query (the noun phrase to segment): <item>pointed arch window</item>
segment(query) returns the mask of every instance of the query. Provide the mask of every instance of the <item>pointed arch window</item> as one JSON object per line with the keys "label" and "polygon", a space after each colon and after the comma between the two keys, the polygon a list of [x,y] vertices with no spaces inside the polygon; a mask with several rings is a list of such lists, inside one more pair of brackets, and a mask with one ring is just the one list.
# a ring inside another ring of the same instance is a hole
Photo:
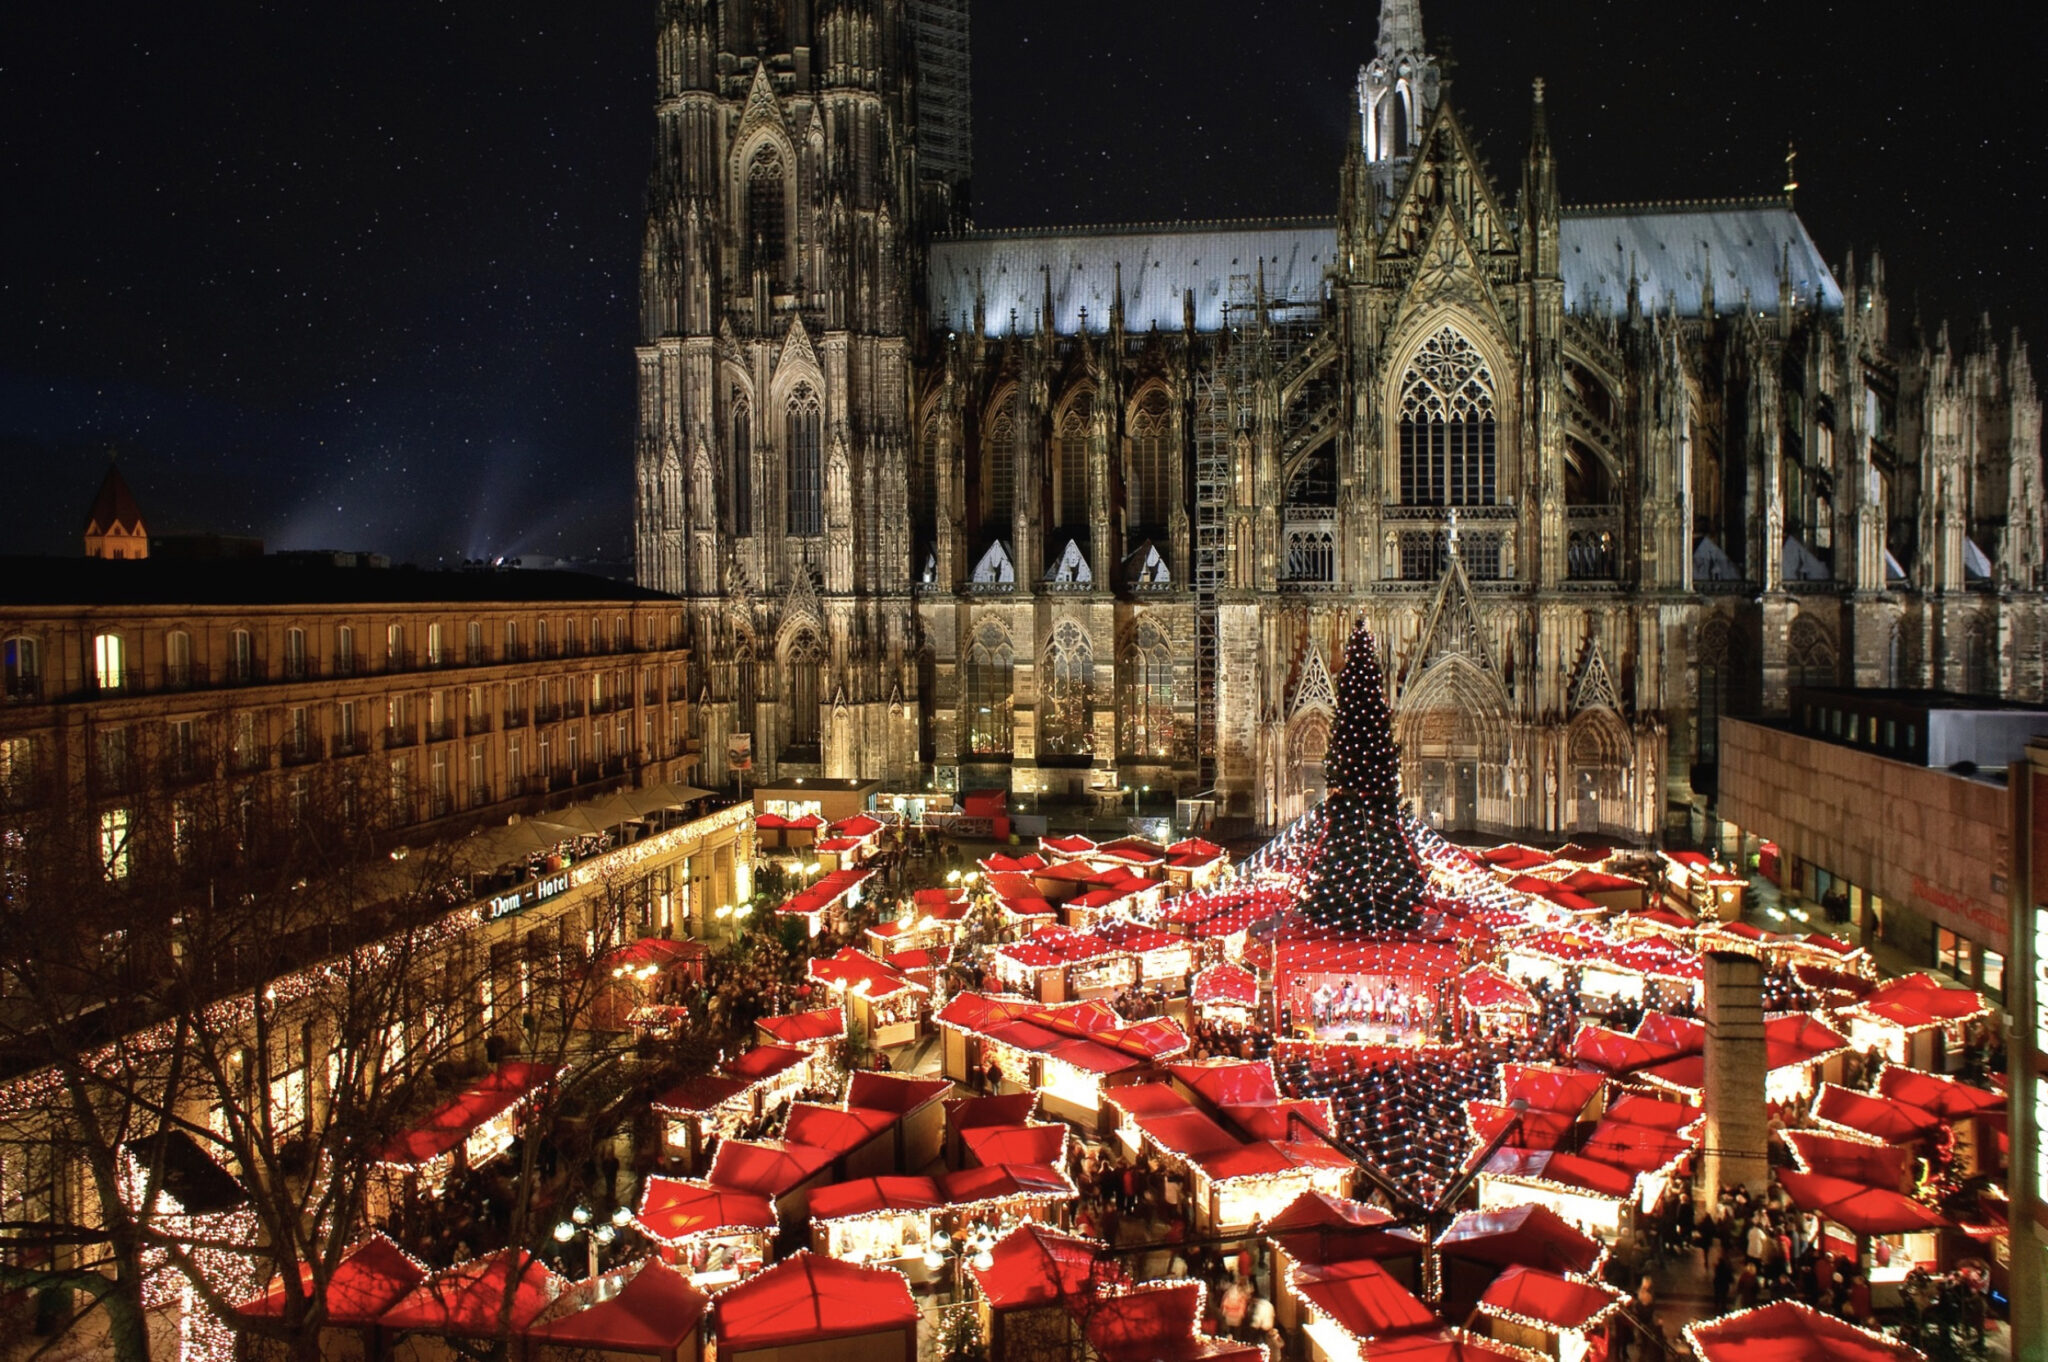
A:
{"label": "pointed arch window", "polygon": [[1493,375],[1469,341],[1447,326],[1424,343],[1403,379],[1400,403],[1399,460],[1401,501],[1405,505],[1463,506],[1494,504],[1497,493],[1495,391]]}
{"label": "pointed arch window", "polygon": [[965,659],[964,676],[969,751],[978,755],[1007,754],[1012,748],[1013,674],[1013,652],[1008,638],[998,626],[986,625],[977,633]]}
{"label": "pointed arch window", "polygon": [[753,444],[750,405],[744,397],[736,395],[732,404],[730,454],[731,475],[728,483],[732,499],[730,523],[734,537],[751,536],[753,500],[752,477]]}
{"label": "pointed arch window", "polygon": [[1044,751],[1052,755],[1087,755],[1093,752],[1093,736],[1090,715],[1093,675],[1092,646],[1086,634],[1073,621],[1063,621],[1056,629],[1046,651],[1042,738]]}
{"label": "pointed arch window", "polygon": [[822,530],[822,470],[821,455],[822,421],[821,405],[815,392],[808,384],[802,384],[792,394],[786,413],[788,532],[796,536],[816,536]]}
{"label": "pointed arch window", "polygon": [[1129,421],[1130,465],[1128,492],[1130,522],[1134,525],[1165,527],[1170,518],[1170,415],[1167,394],[1155,387],[1141,398]]}
{"label": "pointed arch window", "polygon": [[1788,685],[1794,687],[1813,687],[1834,685],[1836,679],[1836,652],[1832,641],[1825,630],[1813,620],[1802,616],[1793,622],[1788,639]]}
{"label": "pointed arch window", "polygon": [[1140,623],[1126,648],[1124,659],[1125,688],[1122,718],[1122,751],[1127,754],[1142,757],[1165,757],[1171,754],[1174,737],[1174,685],[1171,654],[1165,634],[1154,623]]}
{"label": "pointed arch window", "polygon": [[746,186],[749,232],[757,266],[767,272],[771,289],[781,291],[785,278],[787,243],[787,178],[782,153],[774,144],[763,144],[754,153],[747,167]]}
{"label": "pointed arch window", "polygon": [[986,459],[984,465],[983,503],[986,526],[995,527],[998,533],[1014,518],[1016,479],[1016,424],[1014,412],[1016,398],[1013,393],[991,421],[986,437]]}
{"label": "pointed arch window", "polygon": [[810,748],[818,744],[820,729],[821,677],[824,652],[815,635],[806,629],[791,645],[786,655],[786,671],[791,712],[789,745],[793,748]]}
{"label": "pointed arch window", "polygon": [[911,512],[916,530],[921,533],[929,533],[938,518],[938,480],[937,475],[941,444],[939,418],[935,415],[924,421],[918,445],[917,462],[911,488]]}
{"label": "pointed arch window", "polygon": [[1996,696],[2000,692],[1995,653],[1989,642],[1987,630],[1981,621],[1970,625],[1964,641],[1963,659],[1964,663],[1963,674],[1964,689],[1967,694],[1981,696]]}
{"label": "pointed arch window", "polygon": [[1055,502],[1058,527],[1070,529],[1085,527],[1089,522],[1088,457],[1094,400],[1091,394],[1084,393],[1070,403],[1061,420],[1056,448],[1055,471]]}

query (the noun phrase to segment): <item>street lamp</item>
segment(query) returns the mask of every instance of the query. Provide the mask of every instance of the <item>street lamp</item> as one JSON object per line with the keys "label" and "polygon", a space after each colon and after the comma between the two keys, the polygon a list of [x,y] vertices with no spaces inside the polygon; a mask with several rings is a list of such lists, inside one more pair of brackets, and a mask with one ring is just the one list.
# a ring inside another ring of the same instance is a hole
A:
{"label": "street lamp", "polygon": [[587,1277],[593,1279],[599,1275],[601,1253],[615,1241],[619,1230],[631,1220],[630,1211],[622,1206],[615,1208],[608,1220],[592,1224],[597,1218],[588,1206],[579,1203],[571,1212],[570,1219],[558,1223],[553,1230],[553,1239],[565,1249],[579,1234],[585,1238],[587,1249]]}

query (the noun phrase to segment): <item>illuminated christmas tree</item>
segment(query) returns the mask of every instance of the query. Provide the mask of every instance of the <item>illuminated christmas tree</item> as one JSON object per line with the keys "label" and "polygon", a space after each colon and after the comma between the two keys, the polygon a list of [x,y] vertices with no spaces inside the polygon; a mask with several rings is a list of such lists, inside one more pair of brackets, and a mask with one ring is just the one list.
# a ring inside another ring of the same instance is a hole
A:
{"label": "illuminated christmas tree", "polygon": [[1351,635],[1336,686],[1337,711],[1324,762],[1329,793],[1322,808],[1322,835],[1306,871],[1302,907],[1310,918],[1323,926],[1367,933],[1393,933],[1417,927],[1429,877],[1412,845],[1398,807],[1399,781],[1398,757],[1376,644],[1362,619]]}

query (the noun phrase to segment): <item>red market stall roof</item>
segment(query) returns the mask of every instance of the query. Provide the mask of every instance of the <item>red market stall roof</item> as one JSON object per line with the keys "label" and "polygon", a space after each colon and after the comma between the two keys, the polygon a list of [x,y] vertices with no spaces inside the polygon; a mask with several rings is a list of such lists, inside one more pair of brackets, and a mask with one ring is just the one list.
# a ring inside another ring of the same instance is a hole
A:
{"label": "red market stall roof", "polygon": [[1057,1163],[1064,1159],[1069,1127],[1061,1122],[974,1127],[961,1133],[962,1145],[974,1162],[981,1165]]}
{"label": "red market stall roof", "polygon": [[708,1181],[722,1188],[754,1193],[772,1199],[788,1194],[831,1163],[835,1156],[832,1151],[802,1144],[782,1142],[729,1139],[721,1141],[708,1174]]}
{"label": "red market stall roof", "polygon": [[654,1110],[669,1114],[698,1114],[712,1111],[722,1104],[746,1093],[753,1084],[745,1079],[707,1074],[689,1078],[654,1099],[651,1104]]}
{"label": "red market stall roof", "polygon": [[1644,923],[1663,928],[1690,931],[1698,925],[1692,918],[1665,907],[1629,910],[1624,920],[1629,923]]}
{"label": "red market stall roof", "polygon": [[1508,844],[1478,852],[1479,860],[1499,870],[1520,872],[1551,864],[1555,859],[1554,854],[1521,844]]}
{"label": "red market stall roof", "polygon": [[1624,876],[1594,870],[1581,866],[1566,873],[1546,872],[1547,876],[1563,886],[1580,894],[1644,891],[1646,887],[1642,881]]}
{"label": "red market stall roof", "polygon": [[1606,1116],[1614,1120],[1671,1131],[1683,1130],[1701,1117],[1702,1109],[1695,1104],[1661,1099],[1638,1093],[1624,1093],[1607,1108]]}
{"label": "red market stall roof", "polygon": [[1770,1018],[1765,1023],[1768,1068],[1774,1069],[1815,1062],[1848,1048],[1848,1038],[1806,1013],[1788,1013]]}
{"label": "red market stall roof", "polygon": [[844,836],[859,839],[866,839],[880,832],[886,825],[872,816],[865,814],[857,814],[830,825],[830,830]]}
{"label": "red market stall roof", "polygon": [[692,1236],[776,1231],[780,1225],[774,1205],[766,1196],[695,1180],[649,1175],[634,1219],[649,1237],[671,1245]]}
{"label": "red market stall roof", "polygon": [[1873,982],[1861,976],[1813,964],[1799,963],[1791,967],[1792,976],[1799,985],[1813,992],[1841,994],[1860,998],[1871,990]]}
{"label": "red market stall roof", "polygon": [[1368,1339],[1433,1329],[1439,1324],[1438,1317],[1376,1261],[1368,1258],[1296,1268],[1294,1276],[1296,1291],[1356,1339]]}
{"label": "red market stall roof", "polygon": [[1200,862],[1206,862],[1225,854],[1225,848],[1200,837],[1192,837],[1166,847],[1167,854],[1179,861],[1183,859],[1190,859]]}
{"label": "red market stall roof", "polygon": [[1611,1119],[1600,1120],[1580,1151],[1584,1157],[1635,1173],[1648,1173],[1662,1168],[1695,1146],[1695,1141],[1668,1130]]}
{"label": "red market stall roof", "polygon": [[903,1274],[892,1270],[859,1266],[804,1250],[718,1293],[712,1307],[720,1355],[894,1330],[915,1331],[920,1315]]}
{"label": "red market stall roof", "polygon": [[1488,1174],[1546,1182],[1615,1199],[1626,1199],[1634,1193],[1635,1175],[1619,1168],[1565,1152],[1542,1149],[1517,1149],[1511,1146],[1498,1151],[1485,1167]]}
{"label": "red market stall roof", "polygon": [[1783,1301],[1686,1326],[1685,1333],[1702,1362],[1809,1362],[1823,1357],[1831,1362],[1925,1362],[1925,1355],[1913,1347],[1822,1313],[1798,1302]]}
{"label": "red market stall roof", "polygon": [[896,1113],[858,1108],[828,1106],[806,1102],[795,1102],[790,1107],[784,1127],[784,1139],[790,1143],[807,1145],[839,1155],[851,1152],[892,1127],[899,1118]]}
{"label": "red market stall roof", "polygon": [[1036,853],[1014,856],[998,852],[981,859],[978,863],[984,871],[992,874],[1001,873],[1030,872],[1044,869],[1048,864],[1047,860]]}
{"label": "red market stall roof", "polygon": [[1030,1164],[988,1165],[945,1173],[937,1177],[941,1192],[949,1204],[963,1206],[1025,1198],[1048,1199],[1071,1199],[1077,1195],[1077,1189],[1055,1164]]}
{"label": "red market stall roof", "polygon": [[1548,959],[1564,964],[1588,965],[1613,971],[1689,982],[1701,979],[1703,968],[1697,955],[1651,937],[1624,941],[1572,932],[1547,932],[1514,943],[1514,951]]}
{"label": "red market stall roof", "polygon": [[[1163,1060],[1189,1049],[1189,1039],[1176,1023],[1161,1017],[1126,1024],[1107,1004],[1086,1002],[1046,1006],[1022,999],[974,993],[956,994],[936,1015],[940,1023],[990,1037],[1019,1049],[1040,1050],[1052,1047],[1043,1033],[1088,1041],[1138,1061]],[[1080,1063],[1078,1053],[1058,1056],[1070,1063]],[[1011,1030],[1020,1023],[1029,1029]]]}
{"label": "red market stall roof", "polygon": [[496,1071],[434,1111],[418,1125],[389,1142],[378,1154],[381,1162],[419,1166],[456,1149],[482,1124],[506,1111],[555,1077],[557,1066],[506,1059]]}
{"label": "red market stall roof", "polygon": [[1487,965],[1475,965],[1459,976],[1459,995],[1465,1007],[1474,1011],[1510,1011],[1531,1016],[1540,1012],[1540,1008],[1528,990],[1499,970]]}
{"label": "red market stall roof", "polygon": [[[1554,1149],[1564,1141],[1577,1124],[1577,1112],[1549,1111],[1538,1110],[1533,1105],[1521,1113],[1521,1127],[1509,1138],[1508,1146],[1530,1149]],[[1507,1105],[1472,1099],[1465,1105],[1475,1141],[1481,1144],[1489,1141],[1512,1121],[1518,1113]]]}
{"label": "red market stall roof", "polygon": [[842,1038],[847,1034],[844,1010],[836,1006],[814,1011],[791,1013],[758,1018],[755,1025],[781,1045],[792,1046]]}
{"label": "red market stall roof", "polygon": [[378,1323],[388,1330],[410,1330],[476,1338],[523,1331],[554,1302],[566,1283],[529,1252],[508,1248],[483,1258],[456,1265],[425,1280],[383,1314]]}
{"label": "red market stall roof", "polygon": [[[342,1259],[329,1279],[324,1299],[328,1324],[345,1327],[373,1326],[390,1308],[420,1285],[427,1275],[423,1267],[382,1234],[374,1234]],[[236,1307],[243,1314],[277,1318],[284,1312],[286,1297],[283,1278],[278,1278],[264,1295]],[[301,1280],[310,1295],[313,1283],[312,1265],[301,1264]]]}
{"label": "red market stall roof", "polygon": [[905,1115],[950,1091],[952,1085],[947,1079],[857,1069],[850,1074],[846,1096],[846,1105]]}
{"label": "red market stall roof", "polygon": [[1488,1264],[1534,1266],[1550,1270],[1584,1274],[1590,1272],[1604,1255],[1601,1245],[1547,1208],[1533,1204],[1495,1211],[1461,1213],[1435,1242],[1440,1254]]}
{"label": "red market stall roof", "polygon": [[1674,1047],[1645,1040],[1595,1024],[1582,1025],[1573,1042],[1572,1057],[1578,1062],[1593,1066],[1616,1077],[1675,1058],[1678,1053]]}
{"label": "red market stall roof", "polygon": [[1952,1226],[1953,1222],[1936,1210],[1897,1191],[1867,1186],[1847,1179],[1822,1174],[1780,1170],[1778,1180],[1796,1206],[1829,1220],[1860,1236],[1929,1231]]}
{"label": "red market stall roof", "polygon": [[1284,1248],[1298,1263],[1327,1263],[1369,1258],[1380,1259],[1421,1253],[1425,1245],[1413,1230],[1393,1225],[1391,1213],[1371,1205],[1313,1190],[1304,1192],[1262,1227],[1261,1233]]}
{"label": "red market stall roof", "polygon": [[1924,1109],[1951,1122],[1978,1115],[1996,1114],[2005,1110],[2008,1100],[2005,1094],[1971,1086],[1951,1078],[1899,1066],[1887,1066],[1880,1075],[1878,1091],[1881,1096]]}
{"label": "red market stall roof", "polygon": [[755,1047],[726,1062],[723,1067],[728,1075],[754,1083],[771,1079],[809,1060],[809,1054],[803,1050],[783,1046],[766,1045]]}
{"label": "red market stall roof", "polygon": [[1094,1240],[1064,1234],[1032,1222],[1021,1223],[989,1249],[990,1265],[987,1269],[968,1267],[988,1304],[998,1310],[1065,1304],[1079,1314],[1098,1285],[1121,1280],[1122,1272],[1113,1260],[1098,1256],[1102,1247]]}
{"label": "red market stall roof", "polygon": [[1256,1007],[1259,996],[1259,980],[1253,972],[1238,965],[1225,962],[1208,966],[1194,975],[1190,987],[1190,1000],[1195,1006],[1228,1005]]}
{"label": "red market stall roof", "polygon": [[1154,1081],[1120,1086],[1106,1090],[1103,1096],[1106,1102],[1125,1116],[1134,1119],[1148,1115],[1194,1109],[1192,1101],[1168,1082]]}
{"label": "red market stall roof", "polygon": [[1167,1065],[1167,1072],[1172,1078],[1211,1103],[1217,1105],[1268,1103],[1279,1099],[1279,1088],[1270,1062],[1262,1060],[1225,1059],[1177,1062]]}
{"label": "red market stall roof", "polygon": [[1608,1287],[1522,1266],[1512,1266],[1497,1277],[1480,1297],[1479,1308],[1483,1312],[1516,1321],[1533,1321],[1552,1331],[1582,1331],[1594,1326],[1625,1302],[1625,1297]]}
{"label": "red market stall roof", "polygon": [[1496,1342],[1450,1326],[1428,1334],[1410,1334],[1382,1340],[1369,1340],[1360,1345],[1361,1362],[1540,1362],[1541,1355],[1510,1345]]}
{"label": "red market stall roof", "polygon": [[1507,881],[1508,889],[1543,899],[1575,913],[1593,913],[1601,910],[1601,905],[1552,879],[1532,874],[1520,874]]}
{"label": "red market stall roof", "polygon": [[1920,1029],[1944,1022],[1968,1019],[1987,1013],[1990,1007],[1979,994],[1967,988],[1950,988],[1936,976],[1923,972],[1888,981],[1871,990],[1857,1006],[1865,1013],[1909,1029]]}
{"label": "red market stall roof", "polygon": [[1931,1133],[1940,1123],[1941,1117],[1916,1105],[1889,1098],[1871,1096],[1828,1083],[1822,1085],[1814,1099],[1812,1114],[1818,1120],[1861,1132],[1894,1143],[1909,1143]]}
{"label": "red market stall roof", "polygon": [[848,868],[829,872],[805,889],[792,896],[776,908],[777,913],[789,915],[814,916],[826,911],[866,882],[876,872],[866,868]]}
{"label": "red market stall roof", "polygon": [[[949,1130],[958,1131],[988,1125],[1014,1125],[1028,1123],[1036,1108],[1038,1095],[1033,1090],[1018,1093],[990,1096],[949,1098],[944,1104]],[[1133,1091],[1127,1088],[1115,1090],[1120,1093]]]}
{"label": "red market stall roof", "polygon": [[937,920],[947,920],[964,916],[971,909],[971,902],[966,889],[924,888],[913,891],[912,897],[914,909],[920,916],[930,916]]}
{"label": "red market stall roof", "polygon": [[1598,1074],[1556,1066],[1509,1063],[1501,1066],[1502,1104],[1511,1104],[1517,1100],[1526,1101],[1532,1110],[1558,1112],[1576,1117],[1604,1085],[1604,1079]]}
{"label": "red market stall roof", "polygon": [[708,1307],[709,1299],[677,1271],[650,1257],[616,1295],[564,1316],[529,1328],[528,1337],[561,1347],[628,1352],[669,1352],[688,1343]]}
{"label": "red market stall roof", "polygon": [[1143,838],[1127,837],[1098,845],[1092,855],[1101,858],[1119,861],[1127,864],[1152,866],[1162,864],[1167,858],[1167,849],[1160,844]]}
{"label": "red market stall roof", "polygon": [[1705,1024],[1697,1019],[1676,1016],[1658,1011],[1646,1011],[1633,1032],[1636,1038],[1650,1043],[1673,1047],[1679,1055],[1703,1052],[1705,1038]]}
{"label": "red market stall roof", "polygon": [[916,983],[894,967],[865,952],[849,946],[841,948],[833,957],[812,959],[808,966],[809,978],[833,988],[843,988],[873,999],[886,998],[907,990],[923,990],[923,986]]}
{"label": "red market stall roof", "polygon": [[1039,842],[1040,847],[1061,856],[1081,856],[1091,854],[1096,850],[1097,844],[1085,836],[1078,834],[1056,837],[1040,837]]}
{"label": "red market stall roof", "polygon": [[812,1221],[825,1221],[886,1211],[914,1211],[934,1209],[945,1204],[938,1185],[932,1178],[919,1176],[887,1176],[865,1178],[823,1186],[813,1190],[808,1202]]}
{"label": "red market stall roof", "polygon": [[1099,1293],[1088,1310],[1084,1333],[1088,1343],[1101,1362],[1178,1362],[1203,1356],[1206,1349],[1194,1331],[1202,1297],[1200,1283],[1186,1282],[1168,1285],[1146,1284],[1118,1294]]}
{"label": "red market stall roof", "polygon": [[1859,1140],[1807,1130],[1785,1130],[1782,1136],[1805,1171],[1876,1187],[1897,1189],[1904,1184],[1912,1156],[1909,1148],[1880,1142]]}
{"label": "red market stall roof", "polygon": [[1661,1087],[1696,1096],[1704,1092],[1704,1057],[1699,1054],[1688,1054],[1638,1070],[1633,1076]]}
{"label": "red market stall roof", "polygon": [[1207,1114],[1191,1107],[1137,1116],[1136,1123],[1145,1134],[1168,1153],[1190,1160],[1240,1147],[1243,1142],[1225,1129]]}

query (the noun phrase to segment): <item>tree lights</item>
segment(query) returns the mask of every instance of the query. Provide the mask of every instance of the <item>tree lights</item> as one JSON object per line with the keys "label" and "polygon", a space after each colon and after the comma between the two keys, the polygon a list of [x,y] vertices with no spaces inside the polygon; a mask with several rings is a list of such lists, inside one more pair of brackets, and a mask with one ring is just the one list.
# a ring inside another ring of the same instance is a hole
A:
{"label": "tree lights", "polygon": [[1411,842],[1398,807],[1398,757],[1376,644],[1362,618],[1353,629],[1337,684],[1337,713],[1328,744],[1325,769],[1330,791],[1323,807],[1322,834],[1311,855],[1304,879],[1301,907],[1311,919],[1327,927],[1370,933],[1404,932],[1419,926],[1429,876]]}

